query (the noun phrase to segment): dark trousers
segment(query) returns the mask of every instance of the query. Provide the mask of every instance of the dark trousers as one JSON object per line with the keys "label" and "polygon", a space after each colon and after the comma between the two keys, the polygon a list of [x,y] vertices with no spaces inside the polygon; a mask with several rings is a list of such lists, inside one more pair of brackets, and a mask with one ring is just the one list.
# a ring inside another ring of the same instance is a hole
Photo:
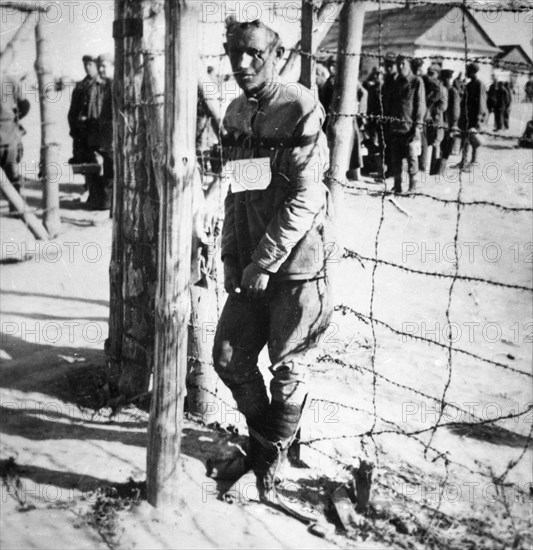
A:
{"label": "dark trousers", "polygon": [[503,125],[504,129],[508,130],[509,128],[510,108],[511,107],[506,107],[503,112]]}
{"label": "dark trousers", "polygon": [[409,145],[410,139],[407,134],[394,134],[391,139],[391,149],[392,171],[394,179],[394,185],[396,190],[401,190],[401,184],[403,164],[403,159],[406,158],[408,165],[408,171],[410,182],[414,182],[413,181],[418,172],[418,156],[412,154]]}
{"label": "dark trousers", "polygon": [[495,130],[500,130],[504,128],[504,110],[499,108],[494,110],[494,114]]}
{"label": "dark trousers", "polygon": [[92,149],[91,154],[94,160],[97,156],[101,157],[103,165],[102,170],[103,174],[86,174],[86,182],[89,192],[88,205],[97,209],[106,209],[111,207],[113,188],[113,176],[114,172],[113,161],[113,154],[109,152],[105,152]]}
{"label": "dark trousers", "polygon": [[[308,281],[270,281],[265,298],[253,299],[240,294],[229,295],[219,321],[213,349],[214,367],[221,379],[231,391],[240,411],[245,417],[249,425],[262,432],[274,441],[290,438],[296,430],[301,408],[307,393],[305,381],[308,368],[306,363],[316,350],[316,344],[330,322],[332,310],[331,297],[327,278]],[[264,380],[258,368],[258,356],[266,344],[271,362],[269,369],[273,376],[270,384],[271,404],[268,397]]]}

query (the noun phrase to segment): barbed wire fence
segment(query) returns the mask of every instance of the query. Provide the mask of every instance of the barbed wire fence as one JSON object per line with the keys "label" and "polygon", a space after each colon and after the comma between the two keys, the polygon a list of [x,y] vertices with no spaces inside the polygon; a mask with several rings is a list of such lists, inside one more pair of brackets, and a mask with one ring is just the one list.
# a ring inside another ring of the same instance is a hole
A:
{"label": "barbed wire fence", "polygon": [[[497,465],[488,460],[465,461],[454,456],[454,448],[439,448],[442,444],[438,437],[444,430],[469,431],[484,429],[490,441],[490,430],[507,430],[500,424],[506,421],[531,420],[533,404],[527,402],[522,409],[486,417],[450,399],[449,394],[460,356],[496,372],[487,372],[486,376],[497,376],[498,371],[513,376],[517,385],[531,384],[532,372],[455,345],[452,330],[458,287],[469,283],[519,294],[530,301],[533,287],[465,273],[461,270],[459,244],[465,212],[474,209],[492,209],[503,216],[533,213],[531,206],[512,206],[489,200],[464,200],[463,170],[459,170],[456,198],[445,198],[417,190],[401,197],[413,201],[428,201],[437,206],[454,208],[453,233],[453,271],[449,273],[420,269],[387,259],[382,252],[383,231],[387,223],[387,200],[390,194],[385,180],[376,183],[371,189],[343,178],[334,181],[348,191],[364,191],[371,200],[377,199],[378,220],[373,245],[373,256],[348,247],[343,250],[341,269],[357,263],[362,268],[369,265],[371,269],[368,314],[345,303],[337,303],[335,310],[341,320],[350,318],[358,324],[356,330],[369,329],[368,357],[353,359],[349,344],[341,348],[324,346],[316,364],[349,373],[349,381],[356,388],[366,379],[370,380],[371,396],[362,405],[314,396],[312,404],[333,407],[348,414],[368,416],[370,424],[369,428],[343,433],[331,429],[324,435],[310,423],[299,445],[312,451],[311,457],[320,455],[345,472],[352,472],[357,458],[372,458],[377,473],[372,480],[376,493],[394,502],[406,504],[416,521],[415,535],[419,542],[427,543],[434,547],[448,547],[460,522],[469,533],[460,535],[467,547],[473,547],[480,540],[489,547],[525,544],[524,532],[517,527],[505,491],[514,490],[515,501],[530,502],[532,489],[509,480],[510,474],[531,453],[533,424],[526,435],[507,431],[518,440],[516,455],[500,473],[496,472]],[[445,292],[446,303],[444,315],[448,329],[446,343],[399,328],[376,313],[376,298],[379,294],[378,273],[384,268],[404,273],[413,279],[424,278],[449,284]],[[387,345],[388,340],[379,338],[378,329],[382,329],[405,344],[411,342],[425,345],[445,355],[444,381],[440,392],[431,393],[420,384],[395,380],[378,360],[378,349]],[[298,50],[298,54],[320,60],[326,55],[360,55],[374,58],[379,63],[392,55],[384,52],[382,5],[444,5],[460,9],[464,49],[464,56],[423,56],[432,60],[461,60],[466,65],[472,62],[489,64],[497,68],[500,62],[487,58],[469,56],[465,11],[522,13],[531,11],[531,6],[525,3],[483,5],[477,2],[438,2],[411,0],[378,0],[379,45],[377,51],[366,51],[360,54],[323,49],[315,53]],[[458,472],[484,479],[493,486],[512,528],[507,532],[508,526],[495,527],[488,508],[483,518],[465,515],[454,517],[453,510],[445,506],[448,485],[462,478]],[[396,470],[398,462],[384,448],[383,439],[396,437],[419,448],[418,458],[443,470],[437,473],[433,470],[430,479],[438,485],[436,503],[424,497],[417,499],[405,491],[402,481],[421,486],[428,482],[426,476]],[[436,419],[429,427],[404,426],[378,407],[379,395],[385,389],[415,398],[421,403],[435,407]],[[376,121],[383,138],[384,125],[400,119],[386,116],[329,112],[330,117],[346,117]],[[359,442],[359,451],[346,453],[334,445],[343,442]],[[508,140],[518,140],[521,136],[511,136],[480,130],[480,134]],[[216,390],[210,394],[230,410],[234,406]],[[511,67],[516,72],[530,74],[533,68],[520,63]],[[387,142],[381,138],[381,161],[383,174]],[[218,59],[221,71],[223,55],[201,55],[205,59]],[[424,510],[425,522],[413,510]],[[397,527],[397,535],[412,534]],[[210,178],[215,174],[207,169],[203,176]],[[451,444],[468,445],[458,439]],[[381,114],[385,111],[380,93]],[[374,507],[374,519],[381,517]],[[222,164],[222,155],[215,161]],[[446,419],[453,412],[454,420]],[[224,197],[219,193],[220,205]]]}

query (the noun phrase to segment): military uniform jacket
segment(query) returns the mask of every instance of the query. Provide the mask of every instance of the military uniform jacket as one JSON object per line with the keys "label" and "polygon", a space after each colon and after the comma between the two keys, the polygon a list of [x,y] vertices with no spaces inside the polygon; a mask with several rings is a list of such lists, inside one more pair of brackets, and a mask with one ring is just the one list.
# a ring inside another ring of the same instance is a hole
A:
{"label": "military uniform jacket", "polygon": [[229,191],[225,201],[225,216],[222,238],[222,257],[232,257],[242,270],[252,262],[271,273],[274,279],[307,280],[324,276],[327,261],[335,250],[331,201],[328,189],[323,182],[323,173],[329,159],[326,138],[321,129],[324,119],[324,110],[309,89],[294,83],[288,84],[276,79],[265,86],[255,98],[239,97],[229,105],[223,124],[227,134],[223,140],[225,155],[228,160],[266,158],[271,170],[270,184],[264,189],[253,189],[237,192]]}
{"label": "military uniform jacket", "polygon": [[388,109],[388,113],[397,120],[392,122],[392,131],[399,134],[406,134],[411,132],[415,126],[421,128],[426,112],[426,104],[424,83],[420,77],[411,74],[406,77],[398,75],[392,86],[392,91],[389,100],[390,104]]}
{"label": "military uniform jacket", "polygon": [[462,97],[461,108],[461,113],[459,121],[459,127],[463,130],[468,130],[472,128],[480,129],[482,125],[486,120],[488,115],[487,106],[487,94],[484,85],[476,78],[472,78],[465,87]]}

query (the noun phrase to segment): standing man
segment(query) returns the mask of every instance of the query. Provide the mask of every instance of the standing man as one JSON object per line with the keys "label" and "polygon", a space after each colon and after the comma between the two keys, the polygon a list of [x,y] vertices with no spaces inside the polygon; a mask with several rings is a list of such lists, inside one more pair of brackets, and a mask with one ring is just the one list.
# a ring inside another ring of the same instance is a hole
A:
{"label": "standing man", "polygon": [[[3,75],[0,83],[1,89],[0,112],[0,166],[8,180],[12,183],[14,188],[20,193],[21,186],[20,183],[21,179],[19,167],[23,153],[22,138],[25,133],[25,131],[19,122],[29,112],[30,104],[28,100],[20,98],[20,90],[18,84]],[[14,206],[10,203],[10,212],[16,212]]]}
{"label": "standing man", "polygon": [[89,133],[94,132],[93,128],[97,120],[98,116],[94,108],[94,102],[89,113],[92,90],[96,82],[101,80],[98,74],[97,59],[91,55],[83,55],[82,60],[86,75],[84,79],[76,84],[72,94],[71,103],[68,115],[68,119],[70,130],[70,135],[73,139],[73,157],[68,161],[72,164],[91,162],[94,161],[89,144]]}
{"label": "standing man", "polygon": [[[477,151],[480,144],[476,134],[485,122],[487,118],[487,103],[485,85],[476,77],[479,70],[478,64],[472,63],[466,67],[466,75],[470,80],[466,85],[462,96],[461,111],[459,122],[459,126],[462,132],[462,158],[457,167],[464,170],[477,162]],[[472,150],[470,164],[468,161],[470,150]]]}
{"label": "standing man", "polygon": [[417,187],[418,159],[421,152],[421,132],[426,112],[425,93],[424,84],[421,78],[413,74],[409,61],[404,55],[398,55],[397,62],[398,76],[394,82],[390,97],[388,110],[394,119],[391,125],[391,158],[394,181],[393,191],[398,194],[402,192],[402,177],[403,159],[407,158],[409,181],[409,192],[415,192]]}
{"label": "standing man", "polygon": [[[103,173],[109,174],[109,153],[105,153],[103,149],[108,149],[110,137],[112,145],[112,129],[110,117],[111,109],[111,90],[110,81],[101,77],[98,70],[98,59],[90,55],[84,55],[83,60],[86,77],[77,84],[73,92],[71,104],[68,115],[70,134],[73,138],[73,157],[69,162],[73,164],[99,164]],[[87,173],[85,177],[89,195],[86,205],[89,209],[101,210],[108,209],[110,205],[106,190],[106,176],[101,174]],[[102,134],[102,111],[108,111],[109,115],[104,115],[108,122],[106,135]]]}
{"label": "standing man", "polygon": [[111,208],[112,203],[114,170],[113,147],[113,87],[114,65],[112,56],[108,54],[102,54],[97,59],[98,74],[103,82],[103,96],[101,108],[98,121],[98,129],[99,137],[97,150],[97,154],[100,155],[102,164],[102,172],[98,186],[99,192],[95,200],[96,206],[104,209]]}
{"label": "standing man", "polygon": [[[382,90],[382,96],[383,114],[386,118],[392,116],[391,113],[394,84],[398,76],[397,68],[395,60],[388,55],[384,61],[384,74]],[[385,177],[389,177],[393,174],[392,163],[392,122],[385,120],[383,124],[383,129],[385,148],[385,158],[383,159],[386,166],[386,170]]]}
{"label": "standing man", "polygon": [[[298,84],[285,85],[278,76],[277,65],[285,53],[279,35],[260,21],[241,23],[228,18],[226,48],[236,81],[244,93],[229,105],[223,123],[228,135],[223,143],[227,157],[233,164],[234,180],[225,201],[225,217],[222,235],[222,254],[226,290],[229,294],[218,324],[213,352],[215,370],[230,389],[240,411],[247,421],[250,437],[248,464],[256,474],[258,489],[262,500],[274,496],[274,482],[296,432],[307,396],[306,379],[309,360],[304,356],[313,349],[329,323],[332,308],[327,270],[328,248],[333,244],[330,194],[323,182],[324,169],[328,161],[326,138],[321,130],[324,119],[324,110],[311,91]],[[271,363],[270,400],[258,364],[259,353],[267,345]],[[238,175],[247,173],[257,174],[248,182]]]}
{"label": "standing man", "polygon": [[430,175],[435,175],[440,173],[441,165],[441,150],[440,146],[444,136],[444,113],[448,106],[447,91],[439,79],[439,73],[435,67],[429,67],[426,74],[423,78],[426,92],[426,112],[422,146],[422,153],[421,158],[424,162],[424,170],[429,162],[429,171]]}
{"label": "standing man", "polygon": [[453,86],[452,77],[453,79],[453,70],[447,69],[443,69],[440,74],[442,84],[447,93],[447,108],[444,112],[443,117],[443,121],[445,128],[445,134],[441,146],[441,154],[444,161],[448,159],[452,153],[453,145],[454,140],[459,131],[458,126],[458,122],[460,114],[461,97],[458,89]]}

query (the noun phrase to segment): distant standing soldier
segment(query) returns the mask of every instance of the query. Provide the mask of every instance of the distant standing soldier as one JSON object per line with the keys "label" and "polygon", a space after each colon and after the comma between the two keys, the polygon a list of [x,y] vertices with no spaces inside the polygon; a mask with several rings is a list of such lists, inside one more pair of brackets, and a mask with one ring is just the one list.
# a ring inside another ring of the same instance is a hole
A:
{"label": "distant standing soldier", "polygon": [[[29,112],[30,104],[28,100],[20,98],[20,90],[18,84],[13,81],[10,78],[2,76],[0,83],[1,89],[0,114],[0,166],[4,172],[7,178],[13,185],[16,190],[20,193],[21,184],[20,186],[21,177],[19,167],[23,154],[22,137],[26,132],[18,122]],[[10,212],[17,211],[10,203]]]}
{"label": "distant standing soldier", "polygon": [[72,164],[88,162],[93,162],[94,160],[89,144],[90,138],[89,134],[94,133],[94,128],[97,124],[98,114],[97,107],[94,100],[94,85],[97,81],[102,82],[98,74],[97,62],[96,58],[91,55],[84,55],[82,59],[86,76],[83,80],[77,83],[73,92],[68,116],[68,120],[70,129],[70,134],[73,139],[73,157],[68,161]]}
{"label": "distant standing soldier", "polygon": [[509,130],[509,125],[511,106],[512,106],[513,94],[511,83],[507,81],[503,83],[506,94],[504,106],[503,117],[503,126],[505,130]]}
{"label": "distant standing soldier", "polygon": [[[398,77],[397,67],[394,59],[389,56],[384,59],[384,75],[382,89],[382,95],[383,115],[386,117],[391,116],[390,110],[393,102],[391,101],[395,82]],[[386,177],[392,176],[392,149],[391,145],[392,129],[392,124],[388,121],[383,122],[383,128],[385,147],[385,156],[384,160],[386,167]]]}
{"label": "distant standing soldier", "polygon": [[417,191],[418,158],[420,154],[421,130],[426,111],[425,94],[424,84],[421,78],[413,74],[408,59],[401,54],[397,59],[398,76],[394,82],[391,92],[388,111],[394,119],[391,126],[391,153],[392,169],[394,180],[394,193],[402,193],[402,167],[403,159],[407,158],[409,179],[409,192]]}
{"label": "distant standing soldier", "polygon": [[[463,151],[461,162],[456,166],[460,169],[468,168],[471,164],[477,163],[477,151],[480,145],[477,134],[487,119],[487,96],[484,84],[476,77],[479,70],[478,64],[472,63],[466,67],[466,75],[470,80],[466,85],[462,96],[461,111],[459,122],[459,126],[462,132]],[[470,163],[467,161],[471,148],[472,150]]]}
{"label": "distant standing soldier", "polygon": [[[111,88],[110,81],[101,77],[98,71],[98,59],[90,55],[86,55],[82,58],[87,76],[77,84],[73,92],[71,106],[68,114],[68,118],[72,136],[74,141],[72,164],[83,163],[94,163],[105,164],[104,169],[107,175],[89,174],[85,175],[89,193],[86,207],[94,209],[109,209],[109,201],[105,187],[106,177],[109,173],[109,157],[112,165],[112,151],[106,153],[105,149],[112,147],[111,97]],[[107,133],[102,132],[102,112],[109,124]]]}
{"label": "distant standing soldier", "polygon": [[454,140],[459,131],[458,127],[458,123],[460,115],[461,102],[460,91],[452,84],[453,70],[443,69],[440,75],[442,83],[447,93],[447,108],[443,114],[443,121],[445,128],[445,134],[441,146],[442,159],[447,160],[452,153],[453,145]]}
{"label": "distant standing soldier", "polygon": [[[426,113],[422,144],[422,151],[421,158],[424,162],[423,166],[425,169],[429,159],[430,164],[429,171],[430,175],[435,175],[440,173],[441,158],[441,151],[440,146],[444,136],[444,113],[447,109],[448,99],[447,91],[438,78],[439,74],[435,68],[429,67],[423,80],[426,88]],[[431,156],[428,160],[428,151],[431,146]]]}
{"label": "distant standing soldier", "polygon": [[114,66],[113,57],[109,54],[102,54],[97,59],[98,73],[104,84],[103,98],[98,123],[99,140],[97,152],[102,158],[103,164],[103,171],[100,184],[98,188],[100,192],[96,199],[97,205],[107,209],[111,206],[112,201],[113,181],[114,174],[113,157],[113,86]]}

